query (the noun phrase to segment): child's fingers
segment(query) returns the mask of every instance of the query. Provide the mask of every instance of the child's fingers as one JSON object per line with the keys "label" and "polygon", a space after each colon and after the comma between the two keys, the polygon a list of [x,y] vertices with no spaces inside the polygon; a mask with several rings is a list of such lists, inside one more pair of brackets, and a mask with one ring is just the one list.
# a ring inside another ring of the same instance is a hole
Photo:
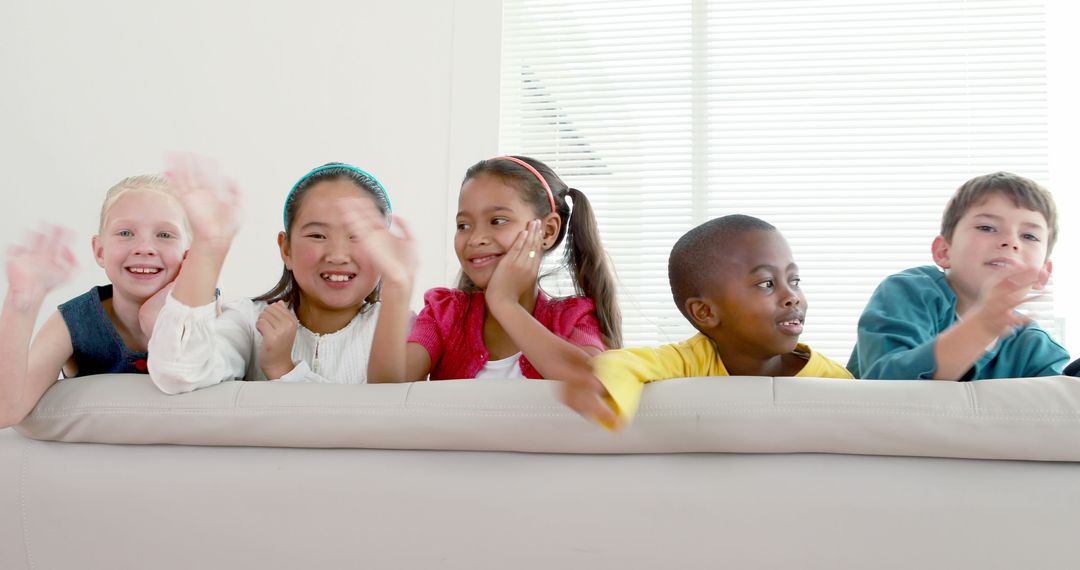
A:
{"label": "child's fingers", "polygon": [[57,258],[61,263],[62,266],[65,271],[69,271],[78,265],[77,259],[73,251],[68,246],[64,246],[59,253]]}
{"label": "child's fingers", "polygon": [[1049,280],[1051,273],[1047,271],[1045,267],[1042,267],[1039,272],[1036,283],[1033,288],[1037,290],[1043,290],[1046,286]]}
{"label": "child's fingers", "polygon": [[283,301],[279,301],[267,308],[271,310],[271,316],[279,326],[290,328],[294,328],[298,325],[298,321],[296,317]]}
{"label": "child's fingers", "polygon": [[1038,268],[1029,268],[1019,271],[1008,276],[1003,281],[1012,289],[1018,289],[1029,288],[1037,284],[1042,279],[1042,275],[1046,271],[1040,267]]}
{"label": "child's fingers", "polygon": [[1040,277],[1040,271],[1036,269],[1029,269],[1005,276],[992,285],[990,292],[991,297],[1006,307],[1011,308],[1023,303],[1028,298],[1028,294],[1037,284]]}
{"label": "child's fingers", "polygon": [[275,326],[279,326],[286,318],[284,314],[285,309],[284,308],[280,301],[266,307],[263,313],[268,321]]}
{"label": "child's fingers", "polygon": [[62,265],[66,264],[68,257],[74,258],[68,246],[71,240],[72,232],[61,226],[53,226],[49,234],[48,245],[48,250],[50,258]]}
{"label": "child's fingers", "polygon": [[28,249],[38,253],[43,253],[48,251],[48,238],[47,234],[39,231],[31,231],[28,241],[29,245]]}
{"label": "child's fingers", "polygon": [[534,266],[539,267],[541,260],[543,251],[542,246],[542,232],[540,220],[535,220],[530,223],[530,230],[528,248],[530,253],[529,258]]}
{"label": "child's fingers", "polygon": [[263,325],[259,332],[265,337],[272,337],[276,338],[284,331],[288,330],[289,326],[287,320],[275,312],[267,310],[260,316],[259,322]]}
{"label": "child's fingers", "polygon": [[179,152],[168,152],[165,157],[166,167],[165,176],[169,179],[172,184],[173,190],[182,195],[189,193],[193,186],[190,176],[191,172],[189,157],[185,153]]}
{"label": "child's fingers", "polygon": [[342,198],[337,201],[338,206],[343,213],[343,220],[350,233],[358,237],[362,238],[371,233],[385,228],[385,221],[375,206],[368,200],[357,198]]}
{"label": "child's fingers", "polygon": [[188,152],[171,152],[166,154],[167,169],[165,175],[173,183],[175,191],[182,196],[198,190],[207,190],[215,193],[219,199],[227,198],[227,181],[222,177],[218,163],[212,159]]}
{"label": "child's fingers", "polygon": [[528,230],[523,230],[518,233],[506,256],[508,258],[512,261],[518,261],[521,257],[525,255],[525,245],[528,235]]}
{"label": "child's fingers", "polygon": [[620,418],[604,397],[596,392],[580,386],[566,386],[563,395],[563,403],[583,417],[596,422],[610,429],[616,429],[621,426]]}
{"label": "child's fingers", "polygon": [[607,400],[607,399],[598,395],[594,395],[591,413],[592,418],[605,427],[612,430],[617,431],[622,428],[622,423],[620,418]]}
{"label": "child's fingers", "polygon": [[66,247],[70,247],[70,245],[74,243],[77,235],[75,231],[65,226],[57,226],[58,230],[57,239],[59,243]]}
{"label": "child's fingers", "polygon": [[194,187],[208,190],[222,198],[223,183],[218,164],[215,160],[192,153],[187,153],[189,168],[189,176]]}
{"label": "child's fingers", "polygon": [[55,249],[58,245],[62,245],[64,242],[64,238],[65,232],[63,227],[56,225],[48,225],[46,233],[48,242],[51,248]]}
{"label": "child's fingers", "polygon": [[400,234],[399,237],[405,241],[412,242],[413,240],[413,234],[403,219],[395,215],[391,215],[391,228],[390,230],[391,234]]}
{"label": "child's fingers", "polygon": [[260,314],[257,320],[257,330],[265,335],[268,331],[273,329],[275,325],[274,311],[272,310],[273,305],[270,305]]}
{"label": "child's fingers", "polygon": [[240,190],[239,185],[236,181],[230,178],[225,178],[225,197],[227,201],[231,206],[239,211],[243,206],[243,195]]}
{"label": "child's fingers", "polygon": [[267,319],[263,316],[265,315],[265,311],[257,319],[255,327],[258,333],[264,337],[266,337],[268,333],[269,325]]}

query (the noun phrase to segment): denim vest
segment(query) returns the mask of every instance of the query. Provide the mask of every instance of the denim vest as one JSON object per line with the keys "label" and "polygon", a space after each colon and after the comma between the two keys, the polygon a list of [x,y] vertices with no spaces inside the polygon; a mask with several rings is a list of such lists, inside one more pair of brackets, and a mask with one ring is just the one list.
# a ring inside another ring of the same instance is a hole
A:
{"label": "denim vest", "polygon": [[112,285],[93,287],[90,291],[62,304],[58,308],[70,334],[78,376],[113,373],[147,373],[147,352],[133,352],[128,349],[104,309],[103,302],[111,298],[113,294]]}

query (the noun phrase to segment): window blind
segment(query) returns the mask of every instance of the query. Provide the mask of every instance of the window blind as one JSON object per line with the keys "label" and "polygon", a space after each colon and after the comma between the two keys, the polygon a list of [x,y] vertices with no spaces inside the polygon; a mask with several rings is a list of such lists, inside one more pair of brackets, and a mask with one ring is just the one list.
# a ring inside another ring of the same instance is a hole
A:
{"label": "window blind", "polygon": [[[569,184],[583,191],[594,205],[603,238],[618,275],[627,346],[678,341],[694,333],[673,304],[667,280],[667,256],[675,240],[695,224],[729,213],[753,214],[775,225],[791,243],[809,305],[803,342],[844,363],[854,344],[857,319],[875,286],[891,272],[932,263],[929,250],[947,199],[965,179],[1003,169],[1046,183],[1048,175],[1045,9],[1042,1],[980,0],[888,1],[765,0],[716,2],[703,0],[623,1],[505,0],[503,17],[500,128],[500,152],[531,155],[550,164]],[[1054,335],[1051,291],[1025,306]],[[544,285],[567,293],[566,275]]]}

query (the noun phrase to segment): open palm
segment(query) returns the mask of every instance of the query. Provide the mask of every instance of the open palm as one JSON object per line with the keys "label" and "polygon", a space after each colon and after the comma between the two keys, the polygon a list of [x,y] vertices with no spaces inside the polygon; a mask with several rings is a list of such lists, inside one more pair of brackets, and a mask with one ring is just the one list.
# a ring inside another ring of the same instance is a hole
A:
{"label": "open palm", "polygon": [[411,284],[417,265],[417,257],[413,236],[402,219],[393,216],[391,228],[387,226],[385,219],[370,200],[358,199],[343,199],[338,201],[343,213],[343,220],[350,234],[360,243],[368,258],[381,276],[384,283]]}
{"label": "open palm", "polygon": [[8,249],[6,266],[9,286],[12,291],[47,293],[66,281],[73,274],[77,264],[75,257],[69,246],[73,233],[62,227],[49,225],[42,231],[32,233],[26,244],[14,246]]}
{"label": "open palm", "polygon": [[235,236],[241,224],[242,198],[235,182],[224,177],[214,161],[193,154],[175,153],[167,157],[168,167],[166,174],[174,191],[184,208],[196,240],[228,242]]}

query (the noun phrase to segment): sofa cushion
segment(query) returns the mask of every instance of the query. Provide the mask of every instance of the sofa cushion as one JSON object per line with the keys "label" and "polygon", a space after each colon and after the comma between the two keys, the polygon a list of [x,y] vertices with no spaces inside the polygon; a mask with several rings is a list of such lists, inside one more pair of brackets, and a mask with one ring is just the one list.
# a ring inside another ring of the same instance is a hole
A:
{"label": "sofa cushion", "polygon": [[104,375],[57,382],[16,429],[29,438],[58,441],[137,444],[471,450],[575,453],[744,452],[748,453],[809,452],[1063,461],[1080,461],[1080,378],[1054,377],[961,383],[916,381],[864,381],[753,377],[695,378],[653,383],[646,387],[639,415],[629,428],[613,434],[578,417],[553,398],[555,382],[488,380],[450,381],[379,385],[333,385],[262,382],[229,382],[183,395],[165,396],[142,375]]}

